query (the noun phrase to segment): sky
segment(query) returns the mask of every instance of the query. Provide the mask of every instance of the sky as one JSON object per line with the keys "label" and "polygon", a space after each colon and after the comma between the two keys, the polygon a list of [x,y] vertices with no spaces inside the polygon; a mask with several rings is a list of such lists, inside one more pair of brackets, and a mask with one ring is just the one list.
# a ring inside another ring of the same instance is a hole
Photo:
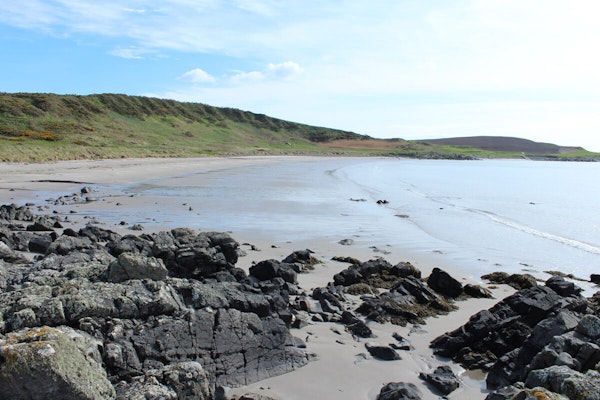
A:
{"label": "sky", "polygon": [[279,0],[21,0],[0,2],[0,92],[47,92],[65,94],[121,93],[179,100],[240,109],[300,123],[342,129],[381,138],[417,139],[480,135],[513,136],[600,151],[600,3],[596,0]]}

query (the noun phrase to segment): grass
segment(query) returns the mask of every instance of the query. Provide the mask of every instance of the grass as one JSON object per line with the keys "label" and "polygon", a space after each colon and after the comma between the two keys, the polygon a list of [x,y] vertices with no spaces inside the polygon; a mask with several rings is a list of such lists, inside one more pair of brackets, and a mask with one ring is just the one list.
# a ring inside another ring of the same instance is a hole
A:
{"label": "grass", "polygon": [[[0,93],[0,161],[13,162],[34,162],[79,159],[146,157],[189,157],[209,155],[304,154],[376,155],[426,158],[521,157],[518,153],[506,154],[459,146],[443,146],[399,139],[377,139],[351,132],[296,123],[230,108],[219,108],[197,103],[187,103],[146,97],[109,94],[83,96],[36,93]],[[600,157],[600,155],[577,149],[573,153],[550,155],[552,159],[571,159]]]}

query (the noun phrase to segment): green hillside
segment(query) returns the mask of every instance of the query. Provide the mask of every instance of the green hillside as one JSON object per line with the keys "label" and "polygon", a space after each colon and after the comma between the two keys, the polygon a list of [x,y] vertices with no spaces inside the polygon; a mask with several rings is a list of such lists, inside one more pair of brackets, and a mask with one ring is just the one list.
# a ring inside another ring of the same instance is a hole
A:
{"label": "green hillside", "polygon": [[[503,152],[477,148],[476,143],[469,145],[411,141],[399,139],[377,139],[352,132],[300,124],[232,108],[220,108],[202,104],[119,94],[103,94],[86,96],[33,93],[0,93],[0,161],[17,162],[32,162],[77,159],[148,157],[189,157],[207,155],[306,154],[382,155],[424,158],[445,158],[468,159],[486,157],[521,157],[521,152]],[[549,154],[547,158],[576,159],[592,159],[599,156],[574,147],[574,153]]]}
{"label": "green hillside", "polygon": [[371,140],[366,136],[349,132],[294,123],[262,115],[230,108],[219,108],[197,103],[187,103],[146,97],[106,94],[85,96],[23,93],[13,94],[0,93],[0,160],[5,161],[30,161],[99,158],[140,157],[180,157],[197,155],[312,153],[331,152],[332,148],[319,145],[339,140]]}

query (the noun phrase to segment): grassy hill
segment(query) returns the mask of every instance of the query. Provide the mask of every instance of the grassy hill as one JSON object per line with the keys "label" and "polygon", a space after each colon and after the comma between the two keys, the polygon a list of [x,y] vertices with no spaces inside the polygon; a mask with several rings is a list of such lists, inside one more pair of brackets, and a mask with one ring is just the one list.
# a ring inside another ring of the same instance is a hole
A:
{"label": "grassy hill", "polygon": [[187,103],[146,97],[115,94],[104,94],[84,96],[34,93],[0,93],[0,161],[23,162],[76,159],[134,157],[186,157],[208,155],[301,154],[389,155],[428,158],[465,158],[489,156],[490,152],[461,146],[409,141],[398,139],[377,139],[351,132],[296,123],[231,108],[220,108],[197,103]]}

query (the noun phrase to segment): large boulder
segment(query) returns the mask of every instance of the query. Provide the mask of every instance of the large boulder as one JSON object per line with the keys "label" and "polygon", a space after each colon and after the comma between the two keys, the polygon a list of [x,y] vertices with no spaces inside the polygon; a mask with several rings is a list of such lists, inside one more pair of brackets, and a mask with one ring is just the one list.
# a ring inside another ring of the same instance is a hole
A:
{"label": "large boulder", "polygon": [[39,327],[10,333],[0,343],[0,398],[19,400],[60,398],[66,400],[94,399],[114,399],[115,391],[101,365],[98,350],[102,343],[80,332],[67,328],[59,328]]}

